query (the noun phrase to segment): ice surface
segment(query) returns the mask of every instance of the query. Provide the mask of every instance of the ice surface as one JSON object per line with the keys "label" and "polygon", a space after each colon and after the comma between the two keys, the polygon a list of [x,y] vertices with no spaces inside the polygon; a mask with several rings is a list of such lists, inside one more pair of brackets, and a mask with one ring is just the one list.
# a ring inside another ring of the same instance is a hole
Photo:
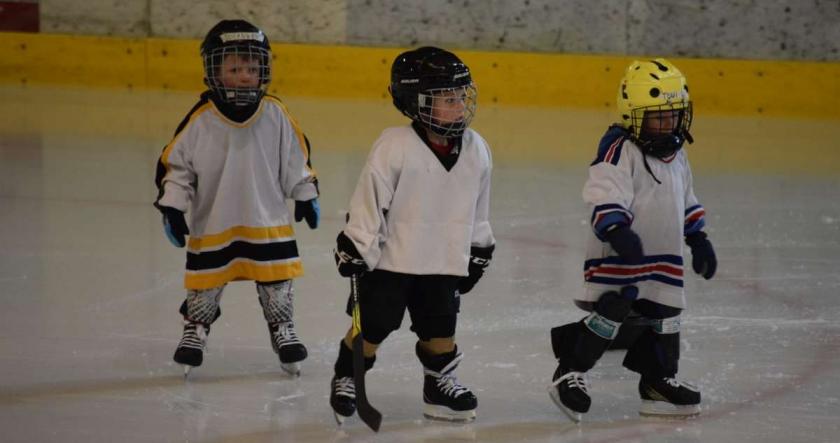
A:
{"label": "ice surface", "polygon": [[295,226],[307,274],[296,282],[297,332],[310,349],[299,379],[284,375],[272,351],[252,283],[230,284],[222,301],[224,314],[213,328],[204,365],[192,372],[187,383],[171,357],[180,334],[181,272],[185,256],[166,241],[152,203],[154,167],[159,152],[194,99],[194,95],[0,88],[0,375],[0,427],[4,442],[282,441],[287,442],[550,442],[830,442],[840,433],[840,167],[835,122],[697,116],[696,144],[688,148],[695,167],[696,192],[708,211],[709,234],[719,254],[719,273],[711,282],[687,276],[688,309],[684,315],[680,377],[698,384],[703,392],[702,416],[691,420],[642,419],[638,415],[637,377],[621,367],[621,353],[609,352],[591,372],[593,407],[580,426],[572,425],[550,401],[546,389],[555,366],[549,346],[549,328],[582,317],[570,297],[581,289],[583,242],[589,216],[579,194],[599,136],[611,119],[609,111],[480,107],[475,125],[494,148],[492,220],[498,243],[495,260],[475,290],[464,296],[457,337],[465,358],[457,374],[479,397],[478,419],[470,425],[443,424],[422,419],[422,373],[406,323],[384,343],[375,368],[367,374],[369,400],[385,414],[381,433],[373,434],[355,417],[337,430],[328,405],[328,389],[339,338],[350,324],[343,312],[349,284],[334,271],[331,249],[368,147],[384,126],[403,122],[388,103],[290,99],[288,104],[313,143],[313,162],[321,178],[323,223],[317,231]]}

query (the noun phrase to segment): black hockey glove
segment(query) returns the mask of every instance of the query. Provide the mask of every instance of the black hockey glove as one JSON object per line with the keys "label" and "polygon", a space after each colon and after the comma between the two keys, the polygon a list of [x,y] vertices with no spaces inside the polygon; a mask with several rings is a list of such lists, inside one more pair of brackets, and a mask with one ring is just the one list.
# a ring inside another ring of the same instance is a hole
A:
{"label": "black hockey glove", "polygon": [[344,277],[350,277],[353,275],[359,275],[367,271],[367,266],[354,244],[342,231],[338,234],[336,248],[334,252],[334,256],[339,273]]}
{"label": "black hockey glove", "polygon": [[157,207],[163,213],[163,223],[165,232],[168,239],[173,245],[180,248],[186,246],[185,235],[189,235],[189,231],[182,211],[169,207],[163,206]]}
{"label": "black hockey glove", "polygon": [[320,216],[320,206],[317,198],[305,201],[295,201],[295,221],[298,222],[305,219],[310,229],[315,229],[318,227]]}
{"label": "black hockey glove", "polygon": [[615,228],[609,231],[605,234],[606,239],[619,256],[628,264],[638,264],[642,262],[644,255],[641,241],[639,237],[630,227],[622,225]]}
{"label": "black hockey glove", "polygon": [[468,293],[475,285],[483,275],[484,269],[489,266],[495,246],[495,244],[487,247],[472,247],[470,253],[470,260],[468,266],[468,276],[461,278],[457,288],[460,294]]}
{"label": "black hockey glove", "polygon": [[707,238],[707,234],[701,231],[687,235],[685,239],[686,244],[691,248],[692,258],[692,267],[695,272],[708,280],[714,276],[717,266],[717,261],[715,253],[711,243]]}

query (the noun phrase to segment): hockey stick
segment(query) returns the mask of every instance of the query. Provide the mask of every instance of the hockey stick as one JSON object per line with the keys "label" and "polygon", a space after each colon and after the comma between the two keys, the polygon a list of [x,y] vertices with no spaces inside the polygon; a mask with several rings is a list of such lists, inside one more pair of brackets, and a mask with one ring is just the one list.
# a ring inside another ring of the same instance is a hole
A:
{"label": "hockey stick", "polygon": [[365,359],[363,349],[363,337],[361,327],[361,321],[358,288],[358,276],[355,274],[351,276],[351,295],[353,300],[352,319],[352,330],[353,336],[352,343],[353,365],[356,404],[358,414],[362,421],[368,425],[373,431],[378,432],[382,419],[382,414],[371,405],[367,399],[365,387]]}

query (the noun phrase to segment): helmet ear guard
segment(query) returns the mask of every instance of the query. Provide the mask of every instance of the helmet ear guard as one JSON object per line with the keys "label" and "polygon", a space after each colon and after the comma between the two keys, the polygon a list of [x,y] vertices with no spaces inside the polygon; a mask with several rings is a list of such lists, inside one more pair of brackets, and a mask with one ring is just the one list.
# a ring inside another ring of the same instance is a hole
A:
{"label": "helmet ear guard", "polygon": [[436,47],[427,46],[401,53],[397,56],[392,64],[391,71],[391,80],[389,88],[393,101],[394,106],[407,117],[413,120],[419,120],[418,109],[418,95],[420,91],[420,81],[419,66],[426,57],[444,51]]}
{"label": "helmet ear guard", "polygon": [[692,106],[685,77],[675,66],[666,60],[660,58],[648,61],[634,61],[626,70],[618,90],[617,105],[622,124],[645,153],[661,158],[669,156],[681,148],[686,140],[690,143],[694,141],[689,132],[692,120]]}

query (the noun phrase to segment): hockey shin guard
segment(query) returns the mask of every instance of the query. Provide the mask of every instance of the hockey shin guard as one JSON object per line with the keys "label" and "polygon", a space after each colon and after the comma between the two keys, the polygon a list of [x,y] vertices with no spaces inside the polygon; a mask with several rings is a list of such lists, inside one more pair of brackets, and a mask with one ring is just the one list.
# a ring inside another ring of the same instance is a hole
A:
{"label": "hockey shin guard", "polygon": [[264,316],[269,325],[281,323],[292,322],[294,312],[293,301],[293,289],[291,280],[278,281],[280,282],[264,283],[258,282],[256,285],[260,304],[263,310]]}
{"label": "hockey shin guard", "polygon": [[219,304],[223,292],[224,286],[219,287],[206,290],[189,290],[187,295],[179,310],[179,311],[187,321],[198,323],[208,326],[220,317],[221,311]]}

